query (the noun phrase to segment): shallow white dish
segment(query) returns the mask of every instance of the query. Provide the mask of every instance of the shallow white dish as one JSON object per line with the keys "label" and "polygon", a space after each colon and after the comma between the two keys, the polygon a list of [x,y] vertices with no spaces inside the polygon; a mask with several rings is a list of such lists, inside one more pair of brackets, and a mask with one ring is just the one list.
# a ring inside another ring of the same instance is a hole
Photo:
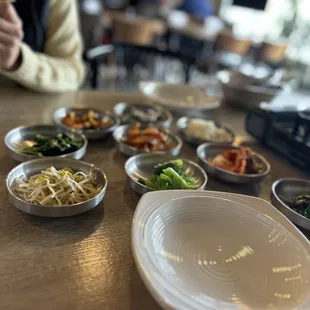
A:
{"label": "shallow white dish", "polygon": [[143,196],[136,209],[132,229],[132,247],[136,263],[141,276],[152,295],[164,309],[291,309],[295,308],[308,309],[310,305],[310,292],[308,288],[310,280],[310,251],[309,242],[285,217],[266,201],[257,198],[217,192],[174,191],[152,192]]}
{"label": "shallow white dish", "polygon": [[174,84],[164,83],[152,81],[145,81],[139,83],[139,87],[141,92],[148,98],[156,103],[158,103],[174,111],[179,112],[184,112],[192,110],[202,111],[211,110],[215,109],[220,107],[221,103],[221,98],[217,96],[212,95],[208,95],[205,91],[197,87],[191,85],[185,84]]}

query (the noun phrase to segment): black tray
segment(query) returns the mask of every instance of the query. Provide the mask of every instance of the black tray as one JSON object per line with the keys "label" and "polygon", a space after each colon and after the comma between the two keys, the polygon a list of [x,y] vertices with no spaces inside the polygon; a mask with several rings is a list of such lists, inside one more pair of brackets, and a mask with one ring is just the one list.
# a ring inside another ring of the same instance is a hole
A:
{"label": "black tray", "polygon": [[274,150],[275,152],[284,157],[294,164],[297,165],[307,172],[310,172],[310,114],[297,112],[275,112],[263,110],[259,108],[257,108],[248,112],[246,119],[246,128],[247,132],[269,148]]}

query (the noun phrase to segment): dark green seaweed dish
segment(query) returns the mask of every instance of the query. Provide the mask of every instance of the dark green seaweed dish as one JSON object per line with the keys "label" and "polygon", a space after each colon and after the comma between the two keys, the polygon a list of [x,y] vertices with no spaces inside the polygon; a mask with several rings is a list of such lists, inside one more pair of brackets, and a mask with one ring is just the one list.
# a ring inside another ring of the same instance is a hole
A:
{"label": "dark green seaweed dish", "polygon": [[42,157],[49,156],[58,156],[74,152],[81,148],[83,144],[83,140],[73,138],[65,134],[60,133],[53,137],[49,137],[41,135],[36,135],[35,140],[27,140],[22,142],[18,144],[18,151],[24,154]]}
{"label": "dark green seaweed dish", "polygon": [[293,195],[288,199],[280,195],[280,199],[285,203],[293,210],[303,216],[309,219],[310,219],[310,191],[308,192],[300,192]]}

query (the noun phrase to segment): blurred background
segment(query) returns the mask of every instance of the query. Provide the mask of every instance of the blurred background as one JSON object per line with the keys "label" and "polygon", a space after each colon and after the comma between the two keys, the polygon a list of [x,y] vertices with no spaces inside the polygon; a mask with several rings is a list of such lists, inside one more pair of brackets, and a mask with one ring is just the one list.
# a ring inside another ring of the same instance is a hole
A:
{"label": "blurred background", "polygon": [[228,83],[233,75],[235,83],[261,84],[275,90],[284,86],[304,88],[310,84],[309,53],[310,38],[308,34],[310,29],[310,2],[305,0],[167,0],[79,0],[80,8],[81,26],[85,47],[85,58],[88,68],[88,75],[84,88],[95,88],[114,91],[136,91],[141,80],[153,80],[174,83],[190,83],[213,92],[220,91],[217,85]]}

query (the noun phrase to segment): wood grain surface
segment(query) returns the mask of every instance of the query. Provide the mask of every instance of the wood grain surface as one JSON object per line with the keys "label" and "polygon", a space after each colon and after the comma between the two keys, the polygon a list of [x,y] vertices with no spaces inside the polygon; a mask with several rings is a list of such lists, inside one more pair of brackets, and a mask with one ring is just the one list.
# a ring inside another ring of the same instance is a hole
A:
{"label": "wood grain surface", "polygon": [[[144,286],[136,269],[131,250],[131,229],[133,214],[140,197],[127,187],[124,169],[126,158],[114,148],[112,138],[104,141],[91,142],[84,160],[95,165],[107,174],[109,184],[104,202],[90,212],[69,218],[51,219],[32,216],[22,213],[9,204],[6,197],[5,180],[7,174],[17,164],[7,155],[3,141],[0,145],[0,176],[1,180],[0,197],[0,309],[7,310],[35,309],[54,310],[80,310],[125,309],[150,310],[159,308]],[[110,111],[114,104],[123,101],[131,102],[144,101],[138,94],[120,94],[93,92],[79,92],[53,96],[36,94],[22,91],[0,89],[0,133],[2,142],[6,132],[17,126],[52,122],[52,114],[58,108],[64,106],[86,106]],[[281,177],[296,177],[304,175],[271,152],[250,141],[250,146],[268,158],[272,166],[272,172],[261,186],[237,186],[220,183],[210,177],[208,189],[242,193],[260,196],[268,200],[272,182]],[[245,139],[243,128],[244,114],[224,107],[215,113],[219,120],[230,124],[235,131]],[[196,161],[195,150],[185,145],[181,155]]]}

